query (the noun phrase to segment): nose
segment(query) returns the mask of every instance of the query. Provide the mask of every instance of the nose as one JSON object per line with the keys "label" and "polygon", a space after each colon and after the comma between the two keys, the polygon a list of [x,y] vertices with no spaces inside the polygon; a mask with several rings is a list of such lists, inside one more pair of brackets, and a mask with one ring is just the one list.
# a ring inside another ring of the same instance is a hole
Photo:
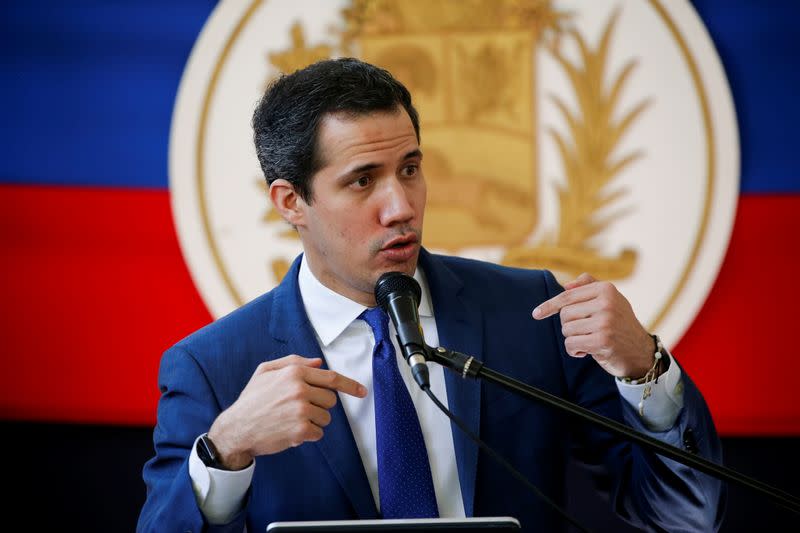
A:
{"label": "nose", "polygon": [[379,215],[381,224],[387,227],[397,224],[407,223],[413,219],[415,215],[414,208],[410,200],[409,192],[403,184],[395,176],[384,181]]}

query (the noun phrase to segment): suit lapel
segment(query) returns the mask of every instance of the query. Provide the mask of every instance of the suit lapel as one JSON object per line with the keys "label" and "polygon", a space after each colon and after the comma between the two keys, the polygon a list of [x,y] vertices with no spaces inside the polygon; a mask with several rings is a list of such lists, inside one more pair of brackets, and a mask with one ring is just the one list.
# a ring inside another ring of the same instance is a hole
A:
{"label": "suit lapel", "polygon": [[[340,400],[330,411],[331,421],[324,431],[324,438],[314,443],[350,500],[359,518],[364,519],[378,518],[378,513],[365,471],[350,427]],[[323,361],[323,369],[328,367],[304,308],[297,281],[300,262],[300,256],[295,261],[282,282],[275,290],[270,326],[270,332],[275,339],[286,343],[288,351],[307,357],[320,357]]]}
{"label": "suit lapel", "polygon": [[[475,357],[482,360],[483,332],[483,314],[479,305],[468,300],[465,294],[463,282],[436,257],[422,249],[420,257],[420,262],[429,285],[440,345]],[[445,377],[448,405],[454,415],[464,421],[474,434],[479,435],[481,390],[480,383],[472,380],[468,381],[453,371],[445,370]],[[451,423],[459,475],[466,516],[473,516],[478,454],[478,446],[454,425]]]}

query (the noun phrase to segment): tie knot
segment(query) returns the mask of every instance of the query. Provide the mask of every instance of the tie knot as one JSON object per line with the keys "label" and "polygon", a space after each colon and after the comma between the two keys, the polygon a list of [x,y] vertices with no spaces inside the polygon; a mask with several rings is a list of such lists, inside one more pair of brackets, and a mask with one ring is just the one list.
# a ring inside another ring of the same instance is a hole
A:
{"label": "tie knot", "polygon": [[379,307],[376,307],[367,309],[359,315],[359,318],[365,321],[372,329],[375,339],[376,345],[385,340],[389,340],[389,319],[387,314]]}

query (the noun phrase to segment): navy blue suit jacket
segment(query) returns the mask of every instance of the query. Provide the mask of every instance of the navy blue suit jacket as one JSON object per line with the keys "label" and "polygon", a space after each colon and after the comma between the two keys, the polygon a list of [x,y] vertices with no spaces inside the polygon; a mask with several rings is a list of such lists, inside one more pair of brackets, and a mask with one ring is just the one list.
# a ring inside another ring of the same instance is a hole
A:
{"label": "navy blue suit jacket", "polygon": [[[245,524],[251,533],[263,531],[272,521],[374,518],[379,516],[356,445],[340,402],[331,410],[332,420],[321,440],[258,459],[244,510],[225,526],[208,527],[196,503],[188,470],[188,457],[195,438],[208,430],[217,416],[235,401],[259,363],[294,353],[309,357],[323,357],[304,309],[297,282],[299,258],[278,287],[176,344],[163,355],[159,376],[161,395],[154,434],[155,456],[143,468],[148,495],[138,523],[138,531],[242,531]],[[722,486],[714,479],[648,453],[586,425],[578,424],[553,409],[527,401],[490,384],[465,380],[446,370],[447,398],[452,411],[554,501],[565,502],[564,471],[570,453],[588,466],[596,477],[598,489],[622,517],[644,526],[671,531],[707,531],[717,526],[721,516]],[[428,281],[441,345],[476,357],[493,369],[645,431],[634,412],[620,397],[613,379],[590,358],[576,359],[566,355],[558,316],[541,321],[531,320],[530,309],[563,290],[549,272],[508,268],[459,258],[432,255],[423,250],[419,261]],[[463,504],[468,516],[513,515],[529,531],[564,530],[564,522],[452,426]],[[685,405],[675,426],[657,437],[679,447],[688,428],[694,432],[700,455],[720,462],[720,444],[709,413],[699,392],[684,372]]]}

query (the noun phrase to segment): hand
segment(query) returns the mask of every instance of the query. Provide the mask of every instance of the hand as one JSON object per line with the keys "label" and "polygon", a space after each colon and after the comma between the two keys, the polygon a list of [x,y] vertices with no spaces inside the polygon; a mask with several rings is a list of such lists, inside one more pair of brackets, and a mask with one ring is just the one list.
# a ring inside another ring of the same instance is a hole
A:
{"label": "hand", "polygon": [[616,377],[643,377],[653,365],[655,348],[652,338],[636,318],[629,303],[611,282],[599,282],[584,272],[575,280],[564,285],[565,291],[538,306],[532,314],[535,319],[540,320],[559,312],[567,353],[574,357],[592,356],[605,371]]}
{"label": "hand", "polygon": [[321,369],[322,360],[305,358],[297,355],[290,355],[279,359],[260,364],[236,401],[216,419],[208,433],[225,467],[234,470],[245,468],[256,456],[277,453],[308,441],[317,441],[323,437],[323,428],[332,421],[329,411],[337,402],[336,391],[362,398],[367,394],[366,388],[358,382],[330,370]]}

